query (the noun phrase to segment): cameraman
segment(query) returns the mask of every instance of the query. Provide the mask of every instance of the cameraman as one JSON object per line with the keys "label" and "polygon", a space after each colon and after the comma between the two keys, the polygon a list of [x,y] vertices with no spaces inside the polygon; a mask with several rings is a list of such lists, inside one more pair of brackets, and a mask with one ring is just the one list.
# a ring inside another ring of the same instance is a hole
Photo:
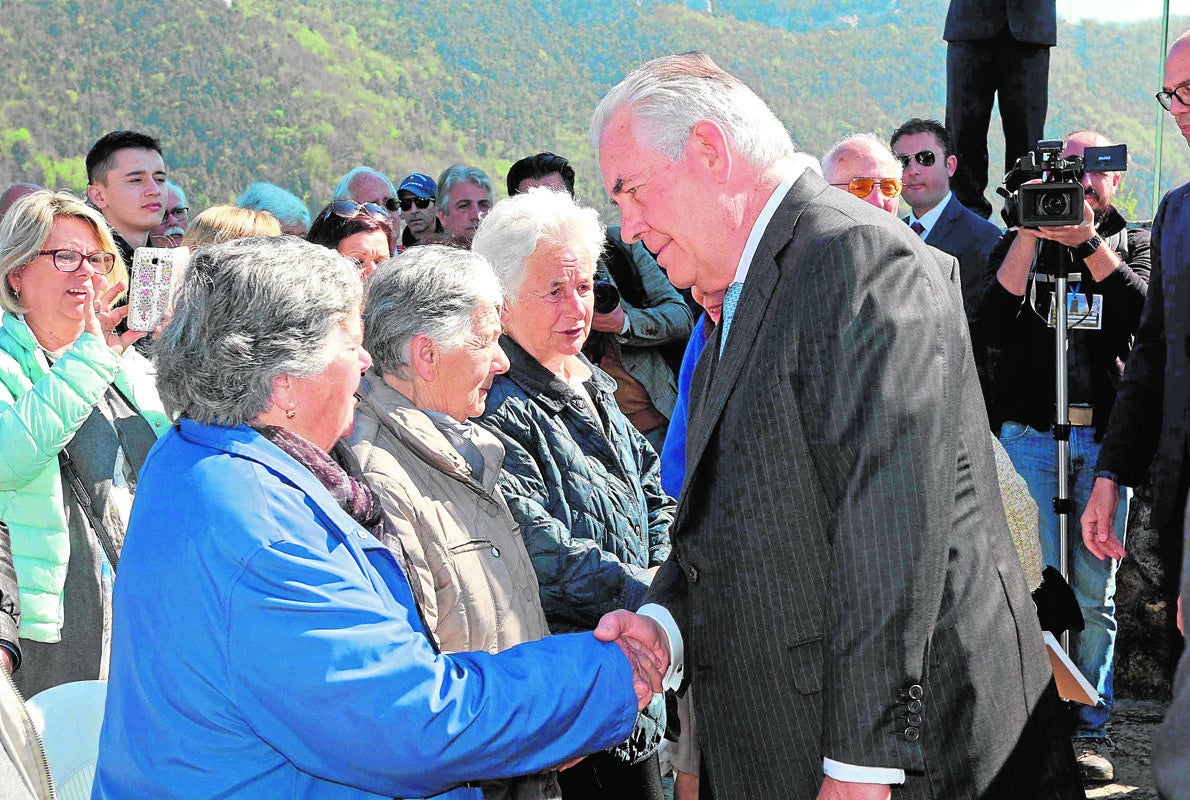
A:
{"label": "cameraman", "polygon": [[[1002,355],[994,371],[992,423],[1003,422],[999,437],[1042,511],[1040,531],[1045,562],[1059,566],[1059,537],[1057,516],[1049,511],[1057,491],[1057,453],[1051,427],[1056,420],[1055,389],[1055,330],[1049,323],[1054,285],[1050,265],[1034,264],[1041,239],[1063,244],[1074,257],[1069,273],[1069,306],[1067,362],[1070,432],[1070,496],[1075,506],[1068,525],[1071,550],[1068,579],[1081,606],[1087,628],[1081,632],[1071,631],[1071,656],[1103,700],[1096,708],[1079,704],[1075,738],[1076,753],[1084,782],[1112,780],[1114,768],[1104,753],[1105,728],[1113,707],[1113,654],[1116,632],[1114,595],[1117,560],[1098,561],[1082,544],[1079,514],[1090,496],[1096,459],[1144,302],[1150,270],[1149,233],[1142,229],[1131,229],[1111,203],[1122,176],[1119,172],[1084,171],[1080,179],[1085,195],[1083,223],[1077,225],[1014,229],[1005,234],[989,256],[989,269],[997,271],[980,304],[978,318],[991,342],[999,347]],[[1061,157],[1082,156],[1086,148],[1112,144],[1098,132],[1082,131],[1069,135]],[[1117,509],[1116,530],[1124,532],[1128,505],[1126,497]],[[1092,327],[1096,307],[1099,321]]]}

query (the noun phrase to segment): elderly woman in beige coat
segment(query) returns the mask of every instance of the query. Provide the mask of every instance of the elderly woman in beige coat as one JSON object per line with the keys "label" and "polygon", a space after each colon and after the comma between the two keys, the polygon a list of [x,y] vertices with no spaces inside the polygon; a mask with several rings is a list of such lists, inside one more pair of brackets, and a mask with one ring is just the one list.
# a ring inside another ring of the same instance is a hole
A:
{"label": "elderly woman in beige coat", "polygon": [[[373,274],[364,308],[364,344],[374,361],[361,380],[354,429],[347,440],[365,476],[379,496],[395,539],[387,543],[404,565],[428,629],[443,652],[498,651],[548,635],[534,569],[496,479],[504,458],[504,448],[493,435],[469,421],[482,413],[492,380],[510,365],[499,345],[501,287],[486,260],[468,251],[436,245],[411,248]],[[554,772],[483,785],[485,798],[560,798]]]}

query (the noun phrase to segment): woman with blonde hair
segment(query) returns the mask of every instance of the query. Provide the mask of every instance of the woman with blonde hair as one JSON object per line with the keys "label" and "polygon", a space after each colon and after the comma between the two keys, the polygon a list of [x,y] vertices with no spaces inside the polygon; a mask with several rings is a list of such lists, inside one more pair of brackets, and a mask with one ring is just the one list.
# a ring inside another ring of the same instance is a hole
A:
{"label": "woman with blonde hair", "polygon": [[0,518],[10,526],[22,611],[20,633],[24,667],[14,678],[25,696],[66,681],[106,678],[110,622],[111,585],[141,466],[152,444],[169,427],[144,358],[130,345],[145,334],[137,331],[115,332],[115,325],[127,315],[127,307],[114,306],[127,287],[127,271],[104,217],[71,194],[38,191],[15,203],[0,223],[0,387]]}
{"label": "woman with blonde hair", "polygon": [[193,249],[203,245],[220,243],[245,238],[279,236],[283,234],[280,222],[270,212],[243,208],[229,205],[219,205],[208,208],[192,220],[181,241],[181,245]]}

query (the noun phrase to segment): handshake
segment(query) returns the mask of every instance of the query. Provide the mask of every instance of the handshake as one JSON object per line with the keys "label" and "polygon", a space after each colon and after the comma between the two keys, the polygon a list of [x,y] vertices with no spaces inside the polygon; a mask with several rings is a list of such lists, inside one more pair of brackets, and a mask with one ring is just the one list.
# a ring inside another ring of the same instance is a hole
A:
{"label": "handshake", "polygon": [[633,670],[633,687],[638,700],[638,710],[644,710],[654,694],[663,691],[662,682],[669,667],[670,649],[668,638],[658,622],[651,618],[642,616],[626,610],[618,610],[603,616],[594,631],[595,639],[606,642],[613,642],[619,646],[628,660]]}

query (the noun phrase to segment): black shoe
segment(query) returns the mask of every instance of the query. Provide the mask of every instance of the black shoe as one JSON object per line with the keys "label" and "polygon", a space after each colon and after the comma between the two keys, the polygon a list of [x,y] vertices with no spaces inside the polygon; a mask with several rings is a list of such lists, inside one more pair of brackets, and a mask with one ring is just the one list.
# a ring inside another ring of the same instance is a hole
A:
{"label": "black shoe", "polygon": [[1073,744],[1080,776],[1084,783],[1100,783],[1109,782],[1114,779],[1114,768],[1112,763],[1106,756],[1106,743],[1104,739],[1081,738],[1074,738]]}

